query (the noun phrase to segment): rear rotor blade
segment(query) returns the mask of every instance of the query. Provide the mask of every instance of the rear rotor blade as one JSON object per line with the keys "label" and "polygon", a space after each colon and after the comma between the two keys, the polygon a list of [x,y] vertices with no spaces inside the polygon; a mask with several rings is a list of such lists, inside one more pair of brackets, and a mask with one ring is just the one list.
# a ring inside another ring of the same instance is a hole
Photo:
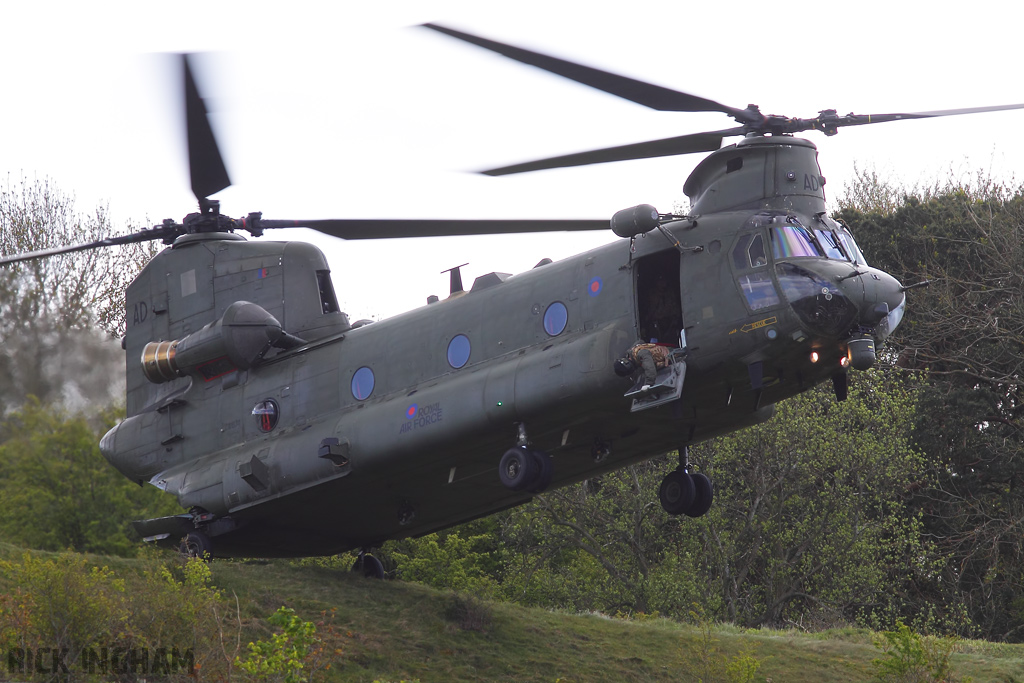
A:
{"label": "rear rotor blade", "polygon": [[207,108],[199,94],[190,66],[189,55],[183,53],[184,78],[187,134],[189,165],[193,192],[199,202],[231,185],[223,160],[209,121]]}
{"label": "rear rotor blade", "polygon": [[610,220],[570,219],[545,220],[541,219],[464,219],[458,220],[436,219],[325,219],[321,220],[260,220],[260,229],[287,228],[308,228],[339,238],[348,240],[478,235],[564,231],[586,231],[609,230]]}
{"label": "rear rotor blade", "polygon": [[46,249],[9,256],[0,257],[0,265],[4,265],[57,255],[111,246],[144,242],[159,239],[167,241],[182,233],[182,226],[178,225],[160,226],[127,235],[112,237],[92,242]]}
{"label": "rear rotor blade", "polygon": [[698,112],[705,111],[721,112],[734,116],[742,116],[745,112],[714,101],[579,64],[484,38],[432,23],[427,23],[422,26],[490,50],[520,62],[536,67],[608,93],[660,111]]}
{"label": "rear rotor blade", "polygon": [[499,176],[541,170],[619,161],[660,157],[718,150],[721,146],[724,137],[743,134],[745,128],[737,127],[721,131],[692,134],[577,153],[517,164],[483,171],[485,175]]}

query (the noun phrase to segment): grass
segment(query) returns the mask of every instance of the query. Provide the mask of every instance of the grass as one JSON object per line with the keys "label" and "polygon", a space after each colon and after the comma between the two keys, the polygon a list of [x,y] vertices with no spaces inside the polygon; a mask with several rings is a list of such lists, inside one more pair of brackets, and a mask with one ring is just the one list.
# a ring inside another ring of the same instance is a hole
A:
{"label": "grass", "polygon": [[[696,681],[702,663],[732,657],[751,649],[761,665],[754,680],[792,683],[828,681],[872,681],[872,660],[880,655],[865,629],[841,629],[814,634],[775,630],[746,630],[729,625],[711,626],[711,649],[704,644],[700,627],[657,618],[631,621],[595,615],[578,615],[487,601],[407,583],[366,579],[343,570],[275,560],[271,561],[215,561],[211,566],[215,585],[227,595],[237,597],[241,617],[248,626],[242,642],[266,635],[264,620],[284,604],[307,620],[318,620],[322,612],[333,612],[334,644],[341,652],[316,680],[347,681],[581,681]],[[956,674],[976,681],[1024,682],[1024,646],[969,641],[961,643],[953,659]],[[97,557],[92,560],[124,572],[137,561]],[[18,557],[24,551],[0,544],[0,557]]]}

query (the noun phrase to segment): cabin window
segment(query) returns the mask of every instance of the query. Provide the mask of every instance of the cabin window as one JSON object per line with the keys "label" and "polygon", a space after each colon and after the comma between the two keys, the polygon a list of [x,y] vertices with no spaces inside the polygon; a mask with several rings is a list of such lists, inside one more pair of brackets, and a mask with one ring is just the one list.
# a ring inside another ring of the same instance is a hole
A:
{"label": "cabin window", "polygon": [[278,422],[280,414],[279,408],[276,402],[271,399],[266,399],[256,404],[252,411],[252,415],[255,417],[257,426],[260,431],[266,433],[272,431],[276,426]]}
{"label": "cabin window", "polygon": [[568,312],[566,306],[560,302],[553,302],[547,309],[544,315],[543,324],[545,331],[551,336],[556,336],[562,333],[565,329],[567,325]]}
{"label": "cabin window", "polygon": [[816,243],[810,231],[801,226],[793,225],[784,225],[770,228],[772,251],[775,259],[781,259],[805,257],[822,257],[823,255]]}
{"label": "cabin window", "polygon": [[452,368],[459,369],[466,365],[469,359],[471,351],[471,346],[469,338],[461,334],[456,336],[450,341],[447,351],[447,358],[449,363]]}
{"label": "cabin window", "polygon": [[373,392],[375,379],[373,371],[368,367],[365,366],[360,368],[354,373],[351,384],[351,391],[353,396],[358,400],[366,400]]}
{"label": "cabin window", "polygon": [[752,311],[756,311],[778,305],[780,300],[769,273],[763,271],[740,276],[738,281],[748,305]]}

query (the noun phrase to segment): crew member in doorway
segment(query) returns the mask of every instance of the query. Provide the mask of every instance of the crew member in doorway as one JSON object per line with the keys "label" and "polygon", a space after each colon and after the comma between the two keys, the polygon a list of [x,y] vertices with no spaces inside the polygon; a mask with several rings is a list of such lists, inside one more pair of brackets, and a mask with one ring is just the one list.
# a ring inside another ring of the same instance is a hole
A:
{"label": "crew member in doorway", "polygon": [[657,344],[648,343],[641,341],[632,346],[627,353],[626,361],[631,362],[634,368],[638,366],[643,369],[644,377],[641,391],[649,391],[651,387],[655,383],[658,369],[668,367],[671,348]]}

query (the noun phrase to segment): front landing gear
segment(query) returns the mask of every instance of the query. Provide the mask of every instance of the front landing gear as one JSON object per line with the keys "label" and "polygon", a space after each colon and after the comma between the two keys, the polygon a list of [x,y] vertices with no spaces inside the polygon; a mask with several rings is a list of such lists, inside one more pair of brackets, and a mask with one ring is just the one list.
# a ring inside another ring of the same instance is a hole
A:
{"label": "front landing gear", "polygon": [[680,451],[680,465],[664,477],[659,490],[659,498],[663,508],[668,514],[675,515],[684,514],[690,517],[695,518],[702,516],[709,510],[713,500],[713,487],[709,478],[701,473],[689,473],[688,453],[683,447]]}
{"label": "front landing gear", "polygon": [[520,491],[524,490],[534,493],[541,493],[550,485],[553,473],[553,465],[550,454],[518,446],[507,450],[499,464],[499,476],[502,483],[505,487],[513,491]]}

